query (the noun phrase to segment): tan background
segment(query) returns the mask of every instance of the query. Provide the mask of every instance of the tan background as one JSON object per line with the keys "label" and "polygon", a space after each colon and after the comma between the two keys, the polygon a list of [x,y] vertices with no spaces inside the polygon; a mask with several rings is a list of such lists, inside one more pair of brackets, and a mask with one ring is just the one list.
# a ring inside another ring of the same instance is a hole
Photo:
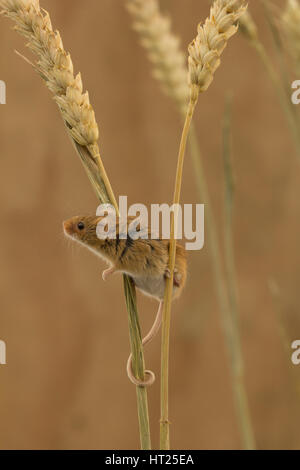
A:
{"label": "tan background", "polygon": [[[101,278],[102,263],[88,252],[65,240],[62,231],[62,221],[69,216],[94,212],[97,200],[67,137],[56,107],[42,81],[12,50],[24,51],[23,39],[13,33],[9,20],[1,19],[0,38],[0,78],[7,83],[7,106],[0,106],[0,211],[1,215],[0,240],[0,338],[7,343],[7,366],[0,366],[0,445],[1,449],[56,448],[138,448],[135,389],[126,378],[125,366],[129,350],[127,320],[120,275],[104,284]],[[271,85],[255,54],[241,36],[232,40],[211,88],[200,100],[196,115],[196,122],[214,207],[222,236],[223,173],[221,150],[221,121],[226,91],[234,91],[234,163],[237,182],[235,225],[235,243],[247,384],[258,448],[299,448],[299,400],[290,371],[290,358],[285,352],[279,335],[275,309],[268,287],[268,278],[275,278],[281,288],[281,307],[290,341],[300,338],[299,301],[300,262],[299,241],[300,227],[299,166],[285,121]],[[80,70],[96,111],[101,133],[101,149],[116,194],[128,195],[130,202],[156,203],[171,200],[181,124],[172,102],[161,93],[158,84],[151,78],[151,68],[138,42],[122,0],[57,1],[43,0],[42,5],[50,11],[54,26],[61,31],[66,49],[70,49],[76,70]],[[172,444],[173,448],[212,449],[241,447],[233,403],[229,370],[220,324],[207,248],[190,255],[188,283],[182,298],[174,305],[171,344],[171,398]],[[196,23],[207,15],[207,2],[198,0],[162,0],[163,9],[169,11],[184,48],[194,36]],[[158,446],[159,380],[148,392],[154,447]],[[186,158],[182,201],[192,203],[198,202],[191,160]],[[156,303],[138,296],[143,331],[147,330],[153,320]],[[259,2],[252,0],[252,10],[260,26],[261,35],[272,52],[270,36]],[[160,343],[158,339],[146,349],[147,365],[159,374]],[[293,371],[300,375],[300,366]]]}

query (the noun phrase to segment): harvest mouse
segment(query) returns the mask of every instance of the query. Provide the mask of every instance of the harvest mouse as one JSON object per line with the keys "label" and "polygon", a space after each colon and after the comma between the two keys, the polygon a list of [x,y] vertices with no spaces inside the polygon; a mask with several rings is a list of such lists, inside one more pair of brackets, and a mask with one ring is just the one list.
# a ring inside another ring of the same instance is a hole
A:
{"label": "harvest mouse", "polygon": [[[143,340],[143,346],[151,341],[159,330],[162,321],[163,303],[166,279],[171,275],[168,268],[169,254],[169,240],[163,239],[151,239],[151,232],[148,231],[148,238],[132,239],[128,233],[128,225],[135,219],[129,216],[125,227],[125,231],[118,218],[116,219],[115,238],[100,239],[97,235],[97,226],[104,218],[97,216],[76,216],[63,223],[64,231],[67,236],[83,245],[108,263],[109,267],[102,274],[103,280],[107,280],[114,272],[120,272],[129,275],[133,280],[137,288],[145,294],[158,300],[159,306],[155,321],[149,333]],[[180,295],[185,284],[187,268],[185,249],[177,243],[176,248],[176,257],[173,281],[173,299]],[[130,355],[127,365],[127,372],[130,379],[134,384],[142,386],[152,384],[156,378],[152,371],[144,371],[149,377],[144,381],[138,380],[134,375],[132,369],[132,356]]]}

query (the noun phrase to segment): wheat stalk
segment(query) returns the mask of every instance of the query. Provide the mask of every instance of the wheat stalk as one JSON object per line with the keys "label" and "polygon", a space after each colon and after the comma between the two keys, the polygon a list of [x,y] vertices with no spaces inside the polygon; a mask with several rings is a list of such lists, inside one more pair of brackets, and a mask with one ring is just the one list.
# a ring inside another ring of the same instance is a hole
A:
{"label": "wheat stalk", "polygon": [[[101,202],[110,202],[115,208],[118,214],[118,206],[101,158],[98,144],[99,132],[94,111],[90,103],[88,92],[83,93],[83,87],[80,73],[74,77],[73,65],[70,54],[65,51],[59,32],[53,30],[49,14],[40,8],[39,0],[0,0],[1,14],[11,19],[16,23],[15,29],[29,41],[27,45],[32,52],[37,55],[37,61],[33,65],[35,69],[45,81],[47,86],[53,94],[69,133],[95,190]],[[124,275],[124,287],[126,303],[129,316],[129,326],[130,338],[133,360],[133,369],[135,374],[140,380],[144,380],[144,360],[141,335],[136,305],[135,288],[132,282],[128,277]],[[147,396],[146,387],[137,387],[137,398],[141,445],[142,449],[151,449]]]}
{"label": "wheat stalk", "polygon": [[242,351],[239,330],[239,316],[238,293],[235,263],[233,227],[234,196],[235,192],[235,184],[231,157],[232,145],[231,141],[232,125],[232,96],[228,95],[226,103],[223,121],[223,150],[224,172],[225,187],[224,208],[225,219],[224,224],[224,248],[225,270],[228,288],[231,317],[224,318],[228,327],[228,339],[231,346],[231,368],[236,409],[242,436],[244,448],[251,449],[255,449],[255,440],[253,432],[249,407],[247,394],[244,382],[244,367]]}
{"label": "wheat stalk", "polygon": [[[185,150],[190,127],[199,94],[207,90],[213,79],[214,74],[220,63],[220,56],[227,44],[229,38],[235,34],[237,30],[236,22],[246,9],[245,0],[216,0],[211,8],[209,17],[204,24],[198,26],[198,34],[189,47],[189,70],[190,98],[180,144],[177,167],[173,202],[176,206],[180,203],[180,199]],[[172,212],[171,226],[169,268],[171,274],[169,279],[167,279],[164,300],[162,343],[161,401],[161,416],[160,441],[162,449],[170,449],[170,436],[168,396],[169,345],[172,295],[176,248],[175,231],[177,224],[177,214]]]}

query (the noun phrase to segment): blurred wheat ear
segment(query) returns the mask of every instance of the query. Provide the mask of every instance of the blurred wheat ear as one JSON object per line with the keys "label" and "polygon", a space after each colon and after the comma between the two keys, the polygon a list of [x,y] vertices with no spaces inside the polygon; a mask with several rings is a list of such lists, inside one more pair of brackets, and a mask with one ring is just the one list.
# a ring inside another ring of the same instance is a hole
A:
{"label": "blurred wheat ear", "polygon": [[[88,92],[83,93],[83,87],[80,73],[74,77],[73,65],[70,55],[64,49],[59,31],[53,31],[49,14],[40,8],[39,0],[0,0],[1,14],[11,19],[16,23],[15,30],[28,40],[27,46],[38,58],[33,66],[40,75],[53,95],[62,115],[67,131],[80,158],[100,202],[113,204],[118,214],[118,206],[101,158],[98,143],[99,133],[94,111],[90,103]],[[138,378],[144,381],[144,361],[142,343],[136,304],[135,286],[129,277],[124,276],[124,289],[129,318],[129,328],[133,359],[133,368]],[[142,449],[151,449],[151,444],[146,387],[137,387],[137,398],[141,445]]]}
{"label": "blurred wheat ear", "polygon": [[[295,147],[298,158],[300,162],[300,139],[299,124],[290,99],[286,91],[286,83],[282,84],[281,80],[263,43],[261,42],[255,22],[253,18],[249,12],[246,12],[240,19],[240,30],[250,44],[255,50],[263,65],[277,95],[288,125]],[[272,28],[273,20],[271,17],[272,12],[268,11],[269,16],[268,21]],[[268,3],[264,0],[261,2],[267,7]],[[275,29],[273,29],[272,33],[274,38]],[[283,66],[281,63],[281,68],[283,71]]]}
{"label": "blurred wheat ear", "polygon": [[285,8],[281,13],[279,20],[287,42],[288,50],[293,60],[295,69],[299,77],[300,74],[300,30],[299,26],[300,22],[300,5],[298,0],[287,0]]}
{"label": "blurred wheat ear", "polygon": [[189,99],[188,73],[186,66],[186,59],[185,55],[180,48],[180,40],[171,31],[171,23],[169,18],[161,13],[159,7],[158,0],[127,0],[126,5],[133,19],[133,28],[140,35],[142,45],[146,50],[153,67],[153,75],[160,83],[165,93],[174,100],[181,112],[185,114]]}

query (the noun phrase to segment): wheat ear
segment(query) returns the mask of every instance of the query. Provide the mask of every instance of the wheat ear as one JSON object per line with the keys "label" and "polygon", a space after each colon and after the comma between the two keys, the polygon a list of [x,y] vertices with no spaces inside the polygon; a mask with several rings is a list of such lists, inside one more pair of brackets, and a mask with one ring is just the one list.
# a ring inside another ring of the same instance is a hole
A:
{"label": "wheat ear", "polygon": [[38,60],[35,65],[36,69],[45,81],[48,88],[52,92],[57,103],[64,118],[69,125],[70,133],[76,142],[81,145],[90,146],[97,145],[97,141],[99,137],[99,131],[94,112],[89,100],[88,92],[83,93],[83,86],[80,72],[75,78],[72,60],[69,53],[64,50],[63,44],[59,31],[53,31],[49,13],[41,11],[38,0],[3,0],[1,3],[2,13],[16,23],[15,30],[17,31],[28,40],[27,46],[38,56]]}
{"label": "wheat ear", "polygon": [[233,36],[237,31],[238,27],[236,23],[246,10],[245,0],[216,0],[213,4],[210,11],[210,17],[206,19],[204,25],[199,24],[197,36],[189,46],[189,80],[192,91],[195,90],[196,93],[206,91],[213,79],[214,74],[220,64],[220,57],[228,42],[229,38]]}
{"label": "wheat ear", "polygon": [[[69,133],[86,170],[89,178],[101,202],[109,202],[114,205],[117,213],[119,212],[117,203],[101,158],[97,141],[99,133],[94,111],[89,101],[88,92],[84,93],[80,74],[74,76],[73,65],[70,55],[64,50],[62,41],[58,31],[53,31],[49,14],[40,8],[39,0],[1,0],[0,5],[2,14],[13,20],[16,24],[15,29],[29,41],[27,45],[38,58],[33,66],[45,81],[47,86],[53,94]],[[125,297],[129,318],[129,329],[134,373],[142,382],[145,378],[145,369],[141,335],[136,304],[135,286],[129,276],[124,276],[124,285]],[[137,399],[141,446],[143,450],[150,449],[151,445],[147,394],[146,387],[137,387]]]}
{"label": "wheat ear", "polygon": [[300,27],[299,29],[300,21],[300,5],[298,0],[288,0],[285,8],[282,15],[281,20],[282,27],[284,31],[290,53],[294,61],[297,72],[300,72]]}
{"label": "wheat ear", "polygon": [[[220,63],[220,56],[227,44],[229,38],[235,34],[237,30],[236,22],[246,9],[245,0],[216,0],[210,9],[210,16],[203,25],[198,25],[198,33],[196,38],[189,47],[189,70],[190,98],[180,144],[177,167],[173,203],[177,206],[180,202],[183,169],[186,144],[193,115],[199,94],[207,90]],[[167,279],[164,300],[163,324],[162,333],[162,355],[161,390],[161,412],[160,443],[162,449],[170,449],[169,408],[168,395],[169,345],[173,280],[176,248],[175,231],[177,224],[177,214],[172,212],[171,223],[171,232],[169,266],[171,278]]]}
{"label": "wheat ear", "polygon": [[37,55],[37,60],[34,65],[35,69],[45,81],[47,86],[54,96],[70,135],[73,140],[82,160],[88,160],[87,155],[92,158],[94,162],[88,162],[88,169],[89,177],[93,179],[93,164],[97,165],[102,181],[96,181],[103,203],[111,200],[117,206],[110,183],[106,174],[100,155],[98,144],[99,132],[94,111],[90,103],[88,92],[83,93],[83,86],[80,72],[75,76],[71,56],[64,49],[62,40],[59,31],[53,31],[49,14],[40,8],[39,0],[1,0],[0,5],[2,14],[16,22],[15,30],[28,40],[27,45],[32,52]]}

